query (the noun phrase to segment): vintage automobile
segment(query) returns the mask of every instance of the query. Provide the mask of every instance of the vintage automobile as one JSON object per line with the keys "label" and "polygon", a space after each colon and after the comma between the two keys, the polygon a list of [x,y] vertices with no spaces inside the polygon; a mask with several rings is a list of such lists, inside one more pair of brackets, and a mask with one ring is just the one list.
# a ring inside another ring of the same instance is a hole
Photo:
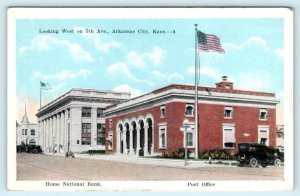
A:
{"label": "vintage automobile", "polygon": [[265,168],[268,165],[272,165],[279,166],[284,160],[283,154],[278,151],[280,150],[273,149],[261,144],[253,143],[241,143],[239,144],[238,145],[238,166],[242,167],[249,163],[251,167],[258,167],[260,163],[260,165]]}
{"label": "vintage automobile", "polygon": [[37,154],[39,153],[43,153],[42,148],[41,150],[41,146],[37,145],[17,145],[17,153],[25,152],[29,153],[33,153]]}

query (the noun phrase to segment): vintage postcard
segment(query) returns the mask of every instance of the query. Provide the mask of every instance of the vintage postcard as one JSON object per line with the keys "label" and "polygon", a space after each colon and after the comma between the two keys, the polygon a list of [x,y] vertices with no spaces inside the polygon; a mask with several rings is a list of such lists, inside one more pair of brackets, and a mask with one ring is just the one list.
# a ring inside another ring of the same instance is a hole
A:
{"label": "vintage postcard", "polygon": [[7,12],[8,38],[7,46],[8,56],[8,99],[7,177],[9,190],[46,191],[92,190],[101,191],[278,191],[293,190],[293,12],[290,8],[9,8]]}

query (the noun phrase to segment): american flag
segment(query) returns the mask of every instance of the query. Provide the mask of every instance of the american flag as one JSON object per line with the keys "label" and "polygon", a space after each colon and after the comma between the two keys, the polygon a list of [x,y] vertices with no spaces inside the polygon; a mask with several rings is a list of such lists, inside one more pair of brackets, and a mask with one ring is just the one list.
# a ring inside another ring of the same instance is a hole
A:
{"label": "american flag", "polygon": [[222,47],[220,43],[220,38],[214,35],[206,34],[200,31],[197,32],[198,40],[198,47],[199,51],[203,51],[208,52],[212,51],[213,52],[225,53],[225,51]]}

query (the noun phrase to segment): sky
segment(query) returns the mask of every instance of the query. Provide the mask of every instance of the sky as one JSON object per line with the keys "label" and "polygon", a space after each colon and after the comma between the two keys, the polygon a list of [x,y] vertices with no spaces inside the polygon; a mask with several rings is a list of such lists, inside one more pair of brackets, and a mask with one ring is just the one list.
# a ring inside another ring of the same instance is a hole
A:
{"label": "sky", "polygon": [[[200,52],[200,85],[214,87],[216,82],[220,81],[223,75],[228,76],[228,80],[234,82],[234,88],[239,89],[270,92],[275,93],[278,100],[283,100],[283,19],[163,19],[159,20],[151,19],[134,19],[64,20],[60,19],[52,20],[23,20],[17,20],[16,49],[16,71],[18,122],[24,113],[24,105],[26,99],[28,116],[31,122],[36,122],[35,114],[39,106],[40,81],[51,84],[52,89],[43,91],[42,101],[43,105],[61,95],[72,88],[82,88],[123,91],[130,92],[135,97],[170,84],[183,84],[194,85],[195,43],[195,29],[194,24],[198,24],[198,29],[207,34],[212,34],[219,37],[225,53],[221,54],[212,52]],[[153,29],[170,31],[173,33],[161,34],[153,33]],[[135,31],[135,33],[112,33],[115,30],[128,30]],[[46,30],[58,30],[58,33],[39,33]],[[74,33],[63,33],[62,29],[74,30]],[[138,30],[148,31],[148,34],[138,33]],[[86,32],[86,28],[94,31],[94,33]],[[98,29],[103,32],[97,33]]]}

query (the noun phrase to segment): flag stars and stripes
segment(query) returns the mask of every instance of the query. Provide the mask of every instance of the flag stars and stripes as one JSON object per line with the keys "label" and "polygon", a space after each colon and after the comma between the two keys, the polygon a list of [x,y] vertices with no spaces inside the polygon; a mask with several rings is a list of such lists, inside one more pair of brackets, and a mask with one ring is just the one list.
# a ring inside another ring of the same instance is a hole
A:
{"label": "flag stars and stripes", "polygon": [[200,31],[197,32],[198,42],[198,49],[199,51],[210,52],[210,51],[214,52],[225,53],[225,51],[222,47],[220,43],[220,38],[217,37],[217,36],[209,34],[206,34]]}

